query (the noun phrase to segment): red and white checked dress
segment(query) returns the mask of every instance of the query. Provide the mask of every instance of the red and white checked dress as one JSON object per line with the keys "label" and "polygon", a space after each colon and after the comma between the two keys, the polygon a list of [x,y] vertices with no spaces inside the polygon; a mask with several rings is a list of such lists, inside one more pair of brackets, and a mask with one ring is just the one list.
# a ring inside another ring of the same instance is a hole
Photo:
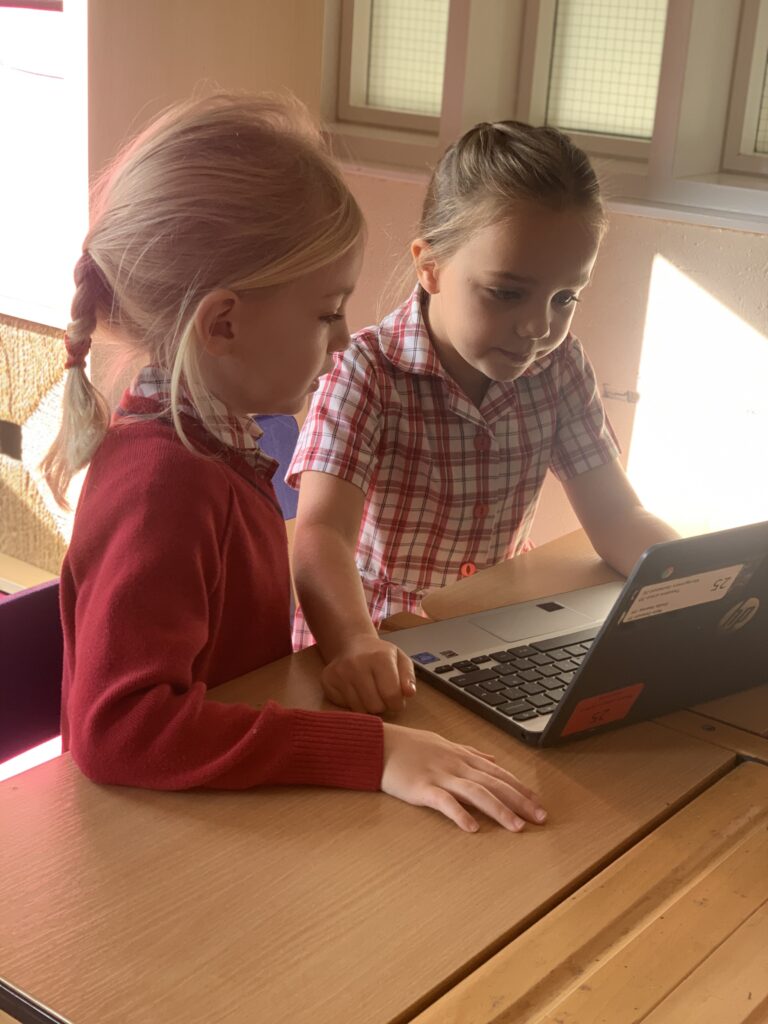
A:
{"label": "red and white checked dress", "polygon": [[[356,558],[374,624],[399,611],[418,611],[423,594],[524,551],[545,475],[550,467],[561,481],[608,463],[619,454],[618,443],[604,411],[592,368],[578,340],[571,335],[513,382],[492,382],[478,410],[442,367],[428,335],[421,308],[423,294],[418,286],[409,299],[378,325],[358,332],[347,350],[334,356],[334,369],[324,377],[313,398],[286,480],[298,487],[302,471],[328,472],[360,488],[366,496]],[[299,608],[294,623],[294,647],[298,649],[314,642]]]}

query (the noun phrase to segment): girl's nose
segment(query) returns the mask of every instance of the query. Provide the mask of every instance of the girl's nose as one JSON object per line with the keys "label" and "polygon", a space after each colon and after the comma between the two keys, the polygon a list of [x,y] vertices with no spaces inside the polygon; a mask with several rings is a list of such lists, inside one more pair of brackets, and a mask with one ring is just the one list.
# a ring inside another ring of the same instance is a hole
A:
{"label": "girl's nose", "polygon": [[550,319],[547,311],[539,309],[527,309],[521,311],[516,323],[515,332],[519,338],[530,340],[542,340],[548,336],[550,328]]}
{"label": "girl's nose", "polygon": [[330,335],[327,349],[328,353],[344,351],[349,345],[351,340],[349,331],[345,318],[333,325]]}

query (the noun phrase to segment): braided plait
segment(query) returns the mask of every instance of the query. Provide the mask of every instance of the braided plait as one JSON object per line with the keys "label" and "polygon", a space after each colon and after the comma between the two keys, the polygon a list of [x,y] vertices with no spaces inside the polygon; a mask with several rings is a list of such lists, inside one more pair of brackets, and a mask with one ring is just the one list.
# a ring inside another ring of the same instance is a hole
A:
{"label": "braided plait", "polygon": [[67,508],[66,491],[73,472],[87,465],[107,432],[109,421],[108,403],[93,385],[86,372],[85,359],[90,348],[105,290],[104,282],[89,253],[86,249],[76,263],[74,275],[76,287],[71,309],[72,318],[65,335],[67,357],[62,422],[53,445],[41,464],[41,468],[55,498],[61,506]]}

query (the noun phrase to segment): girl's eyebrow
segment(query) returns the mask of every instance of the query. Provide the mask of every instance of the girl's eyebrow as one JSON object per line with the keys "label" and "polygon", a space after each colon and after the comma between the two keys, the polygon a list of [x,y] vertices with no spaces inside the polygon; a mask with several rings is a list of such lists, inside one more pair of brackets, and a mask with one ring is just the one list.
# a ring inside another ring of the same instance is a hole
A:
{"label": "girl's eyebrow", "polygon": [[354,290],[354,286],[348,286],[342,288],[336,289],[325,295],[321,298],[327,299],[339,295],[344,296],[348,296],[352,294]]}
{"label": "girl's eyebrow", "polygon": [[[505,271],[496,271],[494,270],[489,272],[492,277],[502,280],[522,284],[534,285],[539,283],[536,278]],[[590,277],[587,275],[574,282],[572,287],[577,288],[583,288],[589,283]]]}

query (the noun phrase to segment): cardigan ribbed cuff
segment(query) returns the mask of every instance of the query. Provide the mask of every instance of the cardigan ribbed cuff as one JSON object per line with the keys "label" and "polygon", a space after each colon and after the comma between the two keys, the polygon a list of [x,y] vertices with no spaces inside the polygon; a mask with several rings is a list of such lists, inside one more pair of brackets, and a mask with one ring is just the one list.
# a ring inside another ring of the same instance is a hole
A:
{"label": "cardigan ribbed cuff", "polygon": [[292,737],[290,758],[285,763],[281,781],[285,784],[303,784],[369,790],[380,790],[383,767],[383,723],[375,716],[349,712],[321,712],[291,709]]}

